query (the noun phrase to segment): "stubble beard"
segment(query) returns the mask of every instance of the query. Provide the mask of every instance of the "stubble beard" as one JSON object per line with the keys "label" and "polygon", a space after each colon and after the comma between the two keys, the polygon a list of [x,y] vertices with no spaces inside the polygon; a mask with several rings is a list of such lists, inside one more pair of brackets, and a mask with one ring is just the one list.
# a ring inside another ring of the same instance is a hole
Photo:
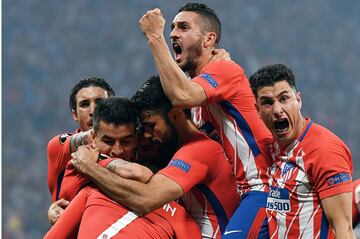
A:
{"label": "stubble beard", "polygon": [[180,65],[180,68],[185,72],[192,72],[196,70],[198,64],[197,62],[198,58],[202,55],[202,50],[201,45],[202,43],[200,39],[192,45],[185,49],[188,54],[185,61],[183,65]]}
{"label": "stubble beard", "polygon": [[159,154],[161,155],[160,159],[157,163],[160,168],[162,168],[166,166],[169,162],[172,157],[175,153],[177,149],[179,136],[177,131],[174,125],[170,122],[168,122],[169,133],[166,138],[160,146],[159,149]]}

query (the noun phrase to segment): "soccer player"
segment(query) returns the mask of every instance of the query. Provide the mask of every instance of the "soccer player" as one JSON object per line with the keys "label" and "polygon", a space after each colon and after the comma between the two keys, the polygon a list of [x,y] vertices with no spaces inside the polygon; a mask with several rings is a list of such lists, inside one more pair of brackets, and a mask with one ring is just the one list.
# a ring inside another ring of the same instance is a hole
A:
{"label": "soccer player", "polygon": [[353,182],[353,192],[352,199],[353,197],[352,210],[353,228],[354,228],[359,224],[360,220],[360,179],[358,179]]}
{"label": "soccer player", "polygon": [[[236,176],[239,192],[241,196],[241,204],[230,224],[235,223],[241,234],[237,233],[237,238],[247,238],[248,234],[254,235],[252,231],[259,231],[258,224],[252,226],[254,220],[261,221],[260,225],[266,232],[267,224],[265,217],[266,200],[268,191],[268,169],[270,161],[269,156],[265,154],[265,149],[272,137],[259,117],[254,106],[255,100],[243,69],[237,64],[231,61],[224,60],[212,61],[221,37],[221,23],[215,12],[204,4],[194,3],[188,3],[180,8],[171,25],[171,31],[170,35],[174,57],[172,57],[164,36],[164,29],[165,21],[159,9],[148,11],[139,21],[140,27],[148,40],[165,93],[175,108],[184,108],[193,107],[193,120],[199,128],[221,144]],[[267,233],[256,236],[260,238],[268,238]],[[187,72],[192,79],[190,81],[184,72]],[[243,215],[247,214],[246,221]]]}
{"label": "soccer player", "polygon": [[250,77],[250,83],[256,99],[256,105],[261,118],[274,137],[274,141],[270,148],[271,154],[274,160],[271,169],[270,190],[267,202],[267,211],[269,222],[270,238],[355,238],[352,228],[351,212],[352,186],[352,159],[350,151],[346,144],[335,135],[327,129],[315,123],[309,118],[303,117],[301,113],[302,100],[301,95],[297,90],[293,73],[289,68],[281,64],[277,64],[262,67]]}
{"label": "soccer player", "polygon": [[93,111],[98,100],[109,97],[114,95],[114,92],[110,85],[103,79],[94,77],[81,80],[72,88],[70,95],[69,104],[72,115],[75,121],[79,124],[79,128],[72,133],[60,134],[54,137],[49,141],[47,150],[48,166],[48,185],[52,200],[53,203],[49,211],[54,213],[54,215],[49,215],[50,222],[53,224],[63,209],[61,209],[69,203],[63,200],[58,201],[62,180],[67,162],[71,159],[71,153],[77,150],[78,145],[88,144],[91,140],[90,129],[92,128],[92,124]]}
{"label": "soccer player", "polygon": [[[188,234],[193,238],[201,238],[199,229],[194,220],[187,216],[185,209],[173,201],[165,205],[157,210],[142,217],[138,217],[135,213],[111,200],[93,186],[87,186],[81,190],[71,202],[59,219],[56,223],[46,235],[45,238],[73,238],[78,230],[77,238],[188,238]],[[94,131],[93,135],[95,144],[102,155],[100,163],[108,168],[112,168],[113,172],[125,178],[138,180],[143,182],[147,182],[153,174],[150,170],[140,165],[119,159],[114,159],[103,157],[104,153],[113,157],[122,157],[126,160],[130,160],[130,153],[135,149],[137,138],[136,130],[137,118],[137,113],[131,102],[126,99],[116,97],[112,97],[99,102],[94,111]],[[77,185],[79,190],[83,185]],[[91,146],[82,146],[86,148]]]}
{"label": "soccer player", "polygon": [[144,128],[144,135],[152,144],[158,152],[172,158],[168,165],[157,173],[146,183],[137,182],[120,177],[99,166],[96,162],[98,155],[95,150],[86,148],[87,152],[74,153],[71,162],[80,172],[90,177],[110,198],[123,205],[142,214],[146,214],[162,206],[167,203],[180,197],[187,210],[199,225],[203,238],[220,238],[221,234],[225,229],[226,224],[238,205],[239,201],[239,196],[236,190],[235,178],[220,145],[198,130],[192,121],[190,111],[173,108],[164,93],[158,77],[153,77],[146,81],[132,98],[140,113],[140,117]]}

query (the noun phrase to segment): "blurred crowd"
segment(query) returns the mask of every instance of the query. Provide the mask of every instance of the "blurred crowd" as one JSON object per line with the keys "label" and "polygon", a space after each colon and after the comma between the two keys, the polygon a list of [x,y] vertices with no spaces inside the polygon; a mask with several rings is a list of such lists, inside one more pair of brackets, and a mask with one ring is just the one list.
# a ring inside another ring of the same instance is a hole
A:
{"label": "blurred crowd", "polygon": [[[2,128],[2,239],[41,238],[50,226],[47,220],[47,211],[50,204],[50,195],[47,189],[47,169],[46,150],[48,139],[63,132],[72,132],[76,126],[73,122],[68,104],[70,89],[78,80],[91,76],[102,76],[112,85],[118,95],[131,96],[144,80],[156,73],[147,43],[138,26],[138,21],[144,12],[155,7],[160,7],[167,21],[166,31],[170,30],[170,23],[178,8],[185,1],[148,1],[144,0],[128,1],[78,1],[3,0],[3,7]],[[243,66],[248,76],[265,64],[284,63],[293,69],[303,98],[303,111],[315,121],[329,128],[347,143],[352,151],[354,166],[354,178],[360,178],[360,165],[356,156],[360,154],[360,127],[358,123],[360,115],[360,85],[357,78],[360,73],[360,29],[358,25],[360,17],[356,9],[360,9],[360,2],[353,0],[345,1],[264,1],[227,0],[205,2],[217,11],[223,25],[221,45],[229,51],[233,59]]]}

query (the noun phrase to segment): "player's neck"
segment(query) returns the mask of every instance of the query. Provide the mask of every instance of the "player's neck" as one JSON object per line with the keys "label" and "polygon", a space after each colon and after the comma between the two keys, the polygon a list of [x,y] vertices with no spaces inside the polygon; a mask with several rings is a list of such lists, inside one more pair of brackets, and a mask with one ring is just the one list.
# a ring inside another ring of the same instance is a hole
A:
{"label": "player's neck", "polygon": [[179,125],[177,128],[177,130],[179,138],[179,146],[180,146],[186,143],[192,139],[195,138],[193,137],[202,133],[198,130],[198,129],[193,123],[190,119],[188,120],[186,120],[183,125]]}
{"label": "player's neck", "polygon": [[193,67],[194,68],[188,70],[188,73],[191,78],[193,78],[198,75],[199,75],[203,68],[209,63],[212,58],[212,55],[206,54],[202,56],[198,59],[197,65]]}

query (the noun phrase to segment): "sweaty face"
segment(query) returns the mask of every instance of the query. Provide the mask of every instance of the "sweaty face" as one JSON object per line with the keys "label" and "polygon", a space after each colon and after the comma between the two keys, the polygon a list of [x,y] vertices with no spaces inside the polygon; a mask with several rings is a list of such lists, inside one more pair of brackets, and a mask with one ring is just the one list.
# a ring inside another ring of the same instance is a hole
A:
{"label": "sweaty face", "polygon": [[260,116],[269,130],[270,130],[277,141],[282,148],[285,147],[298,137],[305,125],[305,119],[301,115],[300,108],[301,110],[301,97],[300,93],[295,91],[286,81],[281,81],[272,86],[268,86],[258,89],[257,106]]}
{"label": "sweaty face", "polygon": [[111,157],[117,158],[121,158],[130,162],[134,156],[134,151],[136,147],[137,143],[137,137],[134,124],[133,123],[116,125],[112,124],[108,124],[103,121],[99,121],[99,127],[98,132],[95,133],[95,144],[99,149],[101,154],[105,154]]}
{"label": "sweaty face", "polygon": [[175,152],[177,147],[178,137],[176,130],[172,124],[165,119],[160,114],[156,114],[144,111],[140,113],[140,117],[142,122],[143,128],[143,134],[140,138],[139,143],[138,155],[139,153],[139,160],[143,160],[140,157],[146,154],[146,158],[153,161],[157,165],[160,167],[164,167],[171,158]]}
{"label": "sweaty face", "polygon": [[109,97],[107,91],[100,87],[89,86],[91,87],[82,88],[76,95],[76,109],[74,113],[73,111],[73,116],[74,118],[79,124],[82,131],[86,131],[93,127],[92,116],[93,118],[93,112],[95,108],[96,104],[100,99],[107,98]]}
{"label": "sweaty face", "polygon": [[174,56],[175,61],[177,62],[180,68],[184,71],[194,70],[197,66],[199,57],[202,55],[202,45],[204,34],[200,26],[199,22],[199,18],[197,14],[192,12],[183,11],[177,14],[174,19],[172,25],[172,30],[170,34],[170,38],[171,38]]}

